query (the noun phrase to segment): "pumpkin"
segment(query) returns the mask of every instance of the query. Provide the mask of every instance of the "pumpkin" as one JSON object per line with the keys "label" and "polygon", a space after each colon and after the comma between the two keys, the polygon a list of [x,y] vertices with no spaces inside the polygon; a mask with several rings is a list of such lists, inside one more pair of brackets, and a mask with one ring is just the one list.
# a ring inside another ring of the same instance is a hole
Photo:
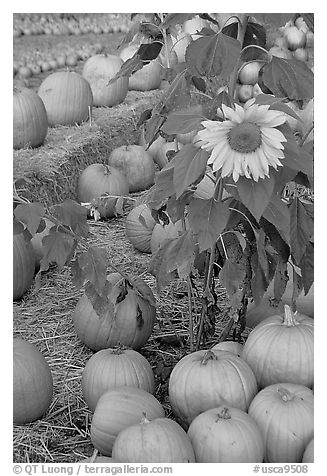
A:
{"label": "pumpkin", "polygon": [[94,411],[98,400],[103,393],[110,388],[124,386],[133,386],[141,388],[153,394],[155,388],[154,379],[154,375],[150,364],[141,354],[131,349],[115,348],[117,349],[103,349],[93,355],[87,362],[82,374],[82,390],[84,398],[91,411]]}
{"label": "pumpkin", "polygon": [[[161,82],[162,68],[158,61],[154,60],[148,64],[144,66],[129,77],[129,89],[132,90],[143,91],[147,91],[159,88]],[[120,52],[120,57],[124,62],[131,58],[135,54],[139,47],[139,45],[131,44],[126,47]]]}
{"label": "pumpkin", "polygon": [[[77,197],[80,203],[90,203],[94,200],[95,206],[102,217],[110,218],[116,215],[116,206],[118,197],[126,196],[129,192],[129,186],[126,177],[117,168],[102,164],[92,164],[85,168],[78,179],[77,192]],[[111,198],[104,198],[100,201],[95,199],[107,195],[114,196]]]}
{"label": "pumpkin", "polygon": [[[147,341],[152,331],[154,325],[156,313],[155,306],[146,299],[140,296],[131,283],[126,281],[119,273],[112,273],[107,276],[108,280],[113,286],[108,295],[109,300],[113,305],[113,309],[109,308],[106,314],[103,318],[99,318],[86,294],[82,295],[78,302],[73,315],[73,321],[76,333],[82,342],[90,348],[95,351],[107,348],[111,348],[120,344],[135,349],[141,348]],[[147,295],[151,295],[154,300],[151,290],[143,281],[138,278],[134,281],[142,287]]]}
{"label": "pumpkin", "polygon": [[50,231],[51,228],[55,226],[53,222],[47,218],[43,217],[43,218],[45,225],[42,231],[36,233],[31,239],[31,244],[33,248],[35,256],[35,261],[36,267],[40,267],[40,262],[43,257],[43,245],[42,241],[44,237],[49,235]]}
{"label": "pumpkin", "polygon": [[145,148],[145,149],[151,156],[154,162],[158,165],[160,169],[168,162],[166,157],[164,163],[160,165],[157,160],[157,156],[159,149],[165,145],[166,143],[165,139],[160,135],[156,138],[152,144],[148,147],[145,138],[145,134],[144,127],[142,127],[139,141],[139,145],[140,145]]}
{"label": "pumpkin", "polygon": [[111,456],[112,448],[117,435],[124,429],[140,421],[144,413],[146,414],[149,419],[161,418],[165,416],[163,408],[157,399],[151,394],[139,388],[123,386],[111,389],[105,392],[99,399],[93,415],[90,432],[91,436],[91,441],[96,449],[106,456]]}
{"label": "pumpkin", "polygon": [[30,287],[34,279],[35,265],[35,256],[32,245],[23,232],[22,233],[13,235],[13,300],[20,299],[23,295]]}
{"label": "pumpkin", "polygon": [[170,239],[178,237],[183,231],[182,223],[179,219],[176,223],[170,222],[166,226],[159,223],[156,224],[153,229],[150,243],[151,251],[153,255],[157,252],[162,245],[166,239]]}
{"label": "pumpkin", "polygon": [[213,350],[221,350],[230,352],[240,357],[241,357],[243,349],[243,345],[237,342],[233,341],[224,341],[217,344],[216,344],[210,349]]}
{"label": "pumpkin", "polygon": [[213,351],[200,350],[184,356],[173,369],[169,381],[169,400],[174,413],[184,424],[189,425],[198,414],[211,408],[223,405],[229,405],[244,411],[248,409],[250,403],[257,391],[257,384],[253,372],[245,361],[229,352],[217,350]]}
{"label": "pumpkin", "polygon": [[45,358],[39,350],[32,344],[20,338],[14,338],[13,343],[13,421],[17,424],[25,424],[39,419],[48,409],[52,400],[53,390],[53,381],[51,372],[48,364]]}
{"label": "pumpkin", "polygon": [[302,463],[314,463],[314,438],[312,438],[307,445],[303,454],[302,461]]}
{"label": "pumpkin", "polygon": [[313,436],[314,428],[314,401],[313,392],[308,388],[302,385],[298,385],[291,383],[278,383],[267,387],[260,391],[254,398],[249,407],[248,413],[256,422],[262,434],[264,445],[264,461],[267,463],[297,463],[302,461],[302,457],[306,446]]}
{"label": "pumpkin", "polygon": [[65,71],[53,73],[46,77],[39,87],[38,93],[44,104],[47,114],[49,126],[62,125],[69,125],[80,124],[88,119],[92,109],[93,101],[92,91],[88,82],[78,73]]}
{"label": "pumpkin", "polygon": [[91,56],[85,63],[83,68],[82,75],[90,84],[93,94],[94,106],[104,106],[111,107],[123,102],[127,94],[129,81],[128,77],[121,77],[111,84],[108,84],[109,80],[113,78],[119,71],[123,63],[122,59],[114,55],[96,54],[98,55]]}
{"label": "pumpkin", "polygon": [[194,452],[190,441],[184,430],[173,420],[166,418],[157,418],[151,421],[145,415],[140,422],[130,426],[121,431],[115,440],[112,451],[112,456],[117,462],[132,463],[190,463],[195,462]]}
{"label": "pumpkin", "polygon": [[124,173],[127,178],[130,192],[135,192],[144,190],[154,184],[155,168],[153,160],[151,156],[142,146],[136,145],[129,145],[127,146],[121,146],[113,150],[110,155],[108,160],[108,164],[115,167],[123,173]]}
{"label": "pumpkin", "polygon": [[19,149],[25,147],[38,147],[43,143],[48,131],[48,121],[45,107],[41,98],[31,89],[15,86],[13,93],[13,145],[14,149]]}
{"label": "pumpkin", "polygon": [[218,406],[220,407],[210,409],[198,415],[192,422],[188,430],[187,434],[191,441],[195,454],[196,462],[201,463],[259,463],[263,462],[264,450],[261,433],[254,419],[245,412],[236,408],[225,406]]}
{"label": "pumpkin", "polygon": [[262,388],[272,384],[284,381],[304,385],[312,388],[314,377],[314,320],[298,313],[294,314],[291,310],[289,306],[285,305],[285,310],[284,315],[278,314],[266,319],[251,331],[245,343],[242,354],[242,358],[250,365],[257,379],[258,386]]}
{"label": "pumpkin", "polygon": [[130,211],[126,218],[125,225],[125,230],[126,236],[133,246],[138,250],[144,253],[151,253],[151,248],[150,244],[151,240],[152,232],[156,222],[152,216],[151,211],[146,204],[140,204],[134,208]]}

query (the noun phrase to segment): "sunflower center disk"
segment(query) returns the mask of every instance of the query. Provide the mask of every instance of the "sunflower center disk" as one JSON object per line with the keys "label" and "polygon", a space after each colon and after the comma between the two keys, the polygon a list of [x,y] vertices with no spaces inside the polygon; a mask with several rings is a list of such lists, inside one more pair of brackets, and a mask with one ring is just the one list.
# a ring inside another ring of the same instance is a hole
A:
{"label": "sunflower center disk", "polygon": [[234,150],[240,153],[249,153],[254,151],[260,146],[261,142],[261,132],[259,127],[255,124],[247,122],[244,122],[235,126],[229,131],[228,135],[228,139],[230,147]]}

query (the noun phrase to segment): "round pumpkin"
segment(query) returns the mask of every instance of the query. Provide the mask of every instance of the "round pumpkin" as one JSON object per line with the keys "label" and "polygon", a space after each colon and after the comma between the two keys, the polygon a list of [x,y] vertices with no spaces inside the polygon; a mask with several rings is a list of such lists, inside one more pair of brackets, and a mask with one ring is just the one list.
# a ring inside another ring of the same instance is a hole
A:
{"label": "round pumpkin", "polygon": [[112,448],[117,435],[124,429],[140,421],[144,413],[146,414],[149,419],[161,418],[165,416],[163,408],[157,399],[151,394],[140,388],[123,386],[111,389],[104,393],[99,399],[93,415],[91,426],[91,440],[95,448],[106,456],[111,456]]}
{"label": "round pumpkin", "polygon": [[94,106],[104,106],[111,107],[123,102],[127,94],[129,81],[128,77],[122,77],[118,79],[112,84],[108,84],[109,80],[113,78],[119,71],[123,63],[122,59],[117,56],[113,55],[98,54],[90,57],[84,64],[82,75],[90,84],[93,94]]}
{"label": "round pumpkin", "polygon": [[[162,68],[158,61],[152,60],[150,63],[144,66],[129,77],[129,89],[132,90],[143,91],[147,91],[159,88],[161,82]],[[123,49],[120,53],[120,57],[124,62],[131,58],[135,54],[139,47],[139,46],[134,44],[130,44]]]}
{"label": "round pumpkin", "polygon": [[154,184],[155,168],[153,160],[151,156],[142,146],[136,145],[129,145],[127,146],[121,146],[113,150],[110,155],[108,161],[109,165],[116,167],[119,170],[127,177],[130,192],[142,191]]}
{"label": "round pumpkin", "polygon": [[[73,321],[76,333],[82,342],[94,351],[114,347],[120,344],[135,349],[139,349],[146,343],[152,332],[155,320],[156,310],[154,306],[146,299],[140,296],[134,288],[118,273],[112,273],[107,276],[108,281],[114,286],[109,293],[108,298],[113,305],[113,309],[109,308],[105,316],[101,318],[96,314],[90,301],[85,294],[80,298],[73,314]],[[152,294],[150,288],[140,279],[134,280],[140,284],[147,294]]]}
{"label": "round pumpkin", "polygon": [[263,321],[251,331],[244,345],[242,357],[251,367],[256,377],[260,389],[272,384],[284,381],[304,385],[308,387],[312,387],[314,378],[314,320],[298,313],[293,314],[289,306],[285,305],[284,315],[279,314],[268,318]]}
{"label": "round pumpkin", "polygon": [[157,159],[157,155],[159,151],[166,143],[165,139],[160,135],[156,138],[152,144],[148,147],[145,138],[145,134],[144,129],[142,126],[140,136],[139,145],[140,145],[145,148],[145,149],[151,156],[154,162],[158,165],[160,169],[168,162],[166,157],[165,156],[164,162],[160,163]]}
{"label": "round pumpkin", "polygon": [[35,255],[30,241],[25,236],[23,233],[13,235],[13,300],[20,299],[23,295],[30,287],[33,282],[35,269]]}
{"label": "round pumpkin", "polygon": [[194,450],[197,463],[260,463],[263,461],[264,451],[262,437],[259,428],[253,418],[243,411],[236,408],[225,406],[218,406],[220,407],[210,409],[198,415],[192,422],[188,430],[187,434],[191,441]]}
{"label": "round pumpkin", "polygon": [[[116,209],[117,197],[127,196],[129,192],[129,186],[126,177],[117,168],[102,164],[92,164],[85,168],[78,179],[77,192],[77,197],[80,203],[90,203],[94,201],[96,208],[102,217],[110,218],[116,216]],[[101,203],[97,202],[98,197],[109,195],[114,196],[111,198],[105,198],[101,199]]]}
{"label": "round pumpkin", "polygon": [[151,253],[151,245],[150,247],[152,232],[156,222],[152,216],[151,211],[146,204],[140,204],[134,208],[130,211],[126,218],[125,224],[125,228],[126,236],[133,246],[138,250],[144,253]]}
{"label": "round pumpkin", "polygon": [[93,103],[93,98],[91,89],[89,84],[79,73],[64,71],[53,73],[46,77],[39,87],[38,93],[44,104],[47,114],[49,126],[62,125],[70,125],[79,124],[87,120],[90,115]]}
{"label": "round pumpkin", "polygon": [[15,86],[13,93],[13,145],[14,149],[20,149],[24,147],[38,147],[43,143],[48,131],[48,121],[45,107],[41,98],[31,89]]}
{"label": "round pumpkin", "polygon": [[82,376],[82,390],[84,398],[90,410],[93,412],[100,397],[107,390],[114,387],[127,386],[133,386],[141,388],[150,393],[154,393],[155,386],[154,381],[154,375],[150,364],[141,354],[131,349],[115,348],[117,349],[103,349],[93,355],[86,364]]}
{"label": "round pumpkin", "polygon": [[314,438],[312,438],[307,445],[303,454],[302,461],[302,463],[314,463]]}
{"label": "round pumpkin", "polygon": [[231,341],[224,341],[217,344],[216,344],[210,349],[213,350],[221,350],[230,352],[240,357],[241,357],[243,349],[243,345],[237,342]]}
{"label": "round pumpkin", "polygon": [[112,451],[112,456],[117,462],[132,463],[190,463],[195,462],[194,452],[190,441],[184,430],[173,420],[166,418],[157,418],[151,421],[145,415],[139,423],[130,426],[121,431],[118,435],[114,443]]}
{"label": "round pumpkin", "polygon": [[290,383],[278,383],[267,387],[260,391],[254,398],[249,407],[248,413],[256,422],[262,434],[264,445],[264,461],[267,463],[298,463],[302,461],[302,457],[306,446],[313,437],[314,427],[314,401],[313,392],[307,387]]}
{"label": "round pumpkin", "polygon": [[189,425],[198,414],[211,408],[223,405],[229,405],[244,411],[248,409],[249,405],[257,391],[257,384],[253,372],[245,361],[229,352],[216,350],[212,351],[200,350],[184,356],[174,367],[169,379],[169,398],[173,412],[184,424]]}
{"label": "round pumpkin", "polygon": [[48,364],[45,358],[39,350],[32,344],[20,338],[14,338],[13,343],[13,421],[17,424],[25,424],[39,419],[48,409],[52,400],[53,390],[53,381],[51,372]]}
{"label": "round pumpkin", "polygon": [[179,219],[176,223],[170,222],[166,226],[159,223],[156,224],[153,229],[150,243],[151,253],[154,255],[159,249],[162,245],[165,240],[175,238],[179,236],[183,230],[182,223]]}

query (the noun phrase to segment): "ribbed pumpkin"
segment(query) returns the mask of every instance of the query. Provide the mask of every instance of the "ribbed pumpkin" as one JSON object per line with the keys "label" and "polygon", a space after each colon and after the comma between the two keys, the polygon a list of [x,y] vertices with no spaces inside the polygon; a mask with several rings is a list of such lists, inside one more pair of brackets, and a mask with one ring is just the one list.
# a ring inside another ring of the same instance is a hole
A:
{"label": "ribbed pumpkin", "polygon": [[284,315],[277,315],[267,318],[251,331],[244,345],[242,357],[251,367],[256,377],[260,389],[272,384],[285,381],[312,387],[314,379],[314,320],[298,313],[293,314],[289,306],[285,305],[285,310]]}
{"label": "ribbed pumpkin", "polygon": [[25,147],[38,147],[43,143],[48,131],[48,122],[46,110],[41,98],[31,89],[23,87],[14,87],[13,96],[13,145],[14,149],[19,149]]}
{"label": "ribbed pumpkin", "polygon": [[198,414],[211,408],[223,405],[228,405],[246,411],[257,390],[257,385],[254,374],[245,361],[229,352],[216,350],[212,351],[200,350],[184,356],[174,367],[169,379],[169,398],[173,412],[184,424],[189,425]]}
{"label": "ribbed pumpkin", "polygon": [[104,456],[111,456],[112,448],[117,435],[124,429],[140,421],[145,413],[149,419],[161,418],[165,416],[163,408],[157,399],[151,394],[139,388],[123,386],[111,389],[104,393],[99,399],[93,415],[91,426],[91,440],[95,448],[99,450]]}
{"label": "ribbed pumpkin", "polygon": [[302,463],[313,463],[314,461],[314,438],[312,438],[307,445],[304,452],[302,459]]}
{"label": "ribbed pumpkin", "polygon": [[87,362],[82,375],[82,390],[84,398],[90,410],[94,411],[98,400],[103,393],[111,388],[123,386],[135,386],[153,394],[155,388],[154,379],[154,375],[150,363],[139,353],[131,349],[115,348],[117,349],[103,349],[93,355]]}
{"label": "ribbed pumpkin", "polygon": [[145,415],[139,423],[130,426],[121,431],[118,435],[114,443],[112,451],[113,458],[118,462],[131,463],[191,463],[195,462],[194,452],[190,441],[184,430],[173,420],[166,418],[158,418],[151,421]]}
{"label": "ribbed pumpkin", "polygon": [[210,349],[213,350],[218,350],[227,351],[232,353],[240,357],[241,357],[243,349],[243,345],[237,342],[231,341],[224,341],[215,345]]}
{"label": "ribbed pumpkin", "polygon": [[16,300],[22,297],[24,293],[28,290],[32,283],[34,278],[35,266],[35,255],[31,243],[25,237],[23,233],[13,235],[13,299]]}
{"label": "ribbed pumpkin", "polygon": [[245,412],[236,408],[225,406],[210,409],[198,415],[192,422],[188,430],[187,434],[191,441],[194,450],[197,463],[259,463],[263,462],[264,450],[261,433],[254,419]]}
{"label": "ribbed pumpkin", "polygon": [[84,64],[82,75],[90,84],[93,94],[94,106],[105,106],[110,107],[121,103],[125,98],[127,94],[129,81],[128,77],[122,77],[118,79],[112,84],[108,85],[109,80],[113,78],[120,69],[123,63],[122,59],[114,55],[96,54],[98,55],[91,56]]}
{"label": "ribbed pumpkin", "polygon": [[256,422],[259,427],[263,437],[265,454],[263,459],[267,463],[298,463],[302,461],[302,457],[306,446],[313,436],[314,430],[314,401],[313,392],[307,387],[290,383],[278,383],[267,387],[260,391],[251,402],[248,413]]}
{"label": "ribbed pumpkin", "polygon": [[[119,273],[111,273],[107,277],[110,283],[114,285],[108,296],[114,307],[114,312],[109,308],[105,317],[101,318],[96,314],[90,301],[85,294],[80,298],[73,314],[73,321],[76,333],[83,343],[93,350],[96,351],[107,348],[111,348],[120,344],[135,349],[139,349],[146,343],[152,332],[155,320],[156,312],[155,308],[150,302],[139,295],[126,281]],[[148,294],[152,294],[150,288],[141,280],[137,279]]]}
{"label": "ribbed pumpkin", "polygon": [[155,168],[153,160],[151,156],[142,146],[136,145],[128,145],[126,146],[120,146],[112,151],[108,159],[108,164],[117,168],[127,177],[130,192],[142,191],[154,184]]}
{"label": "ribbed pumpkin", "polygon": [[52,375],[48,363],[40,351],[32,344],[20,338],[14,338],[13,343],[13,421],[17,424],[22,424],[34,421],[40,418],[47,410],[52,400],[53,388],[53,384]]}
{"label": "ribbed pumpkin", "polygon": [[77,197],[80,203],[90,203],[101,196],[110,195],[115,196],[112,198],[105,198],[101,200],[101,204],[97,204],[96,208],[102,217],[110,218],[115,216],[117,199],[116,197],[127,196],[129,192],[129,187],[126,177],[117,168],[102,164],[92,164],[85,168],[78,179],[77,192]]}
{"label": "ribbed pumpkin", "polygon": [[48,122],[49,126],[62,125],[70,125],[79,124],[88,119],[93,105],[93,98],[91,89],[89,84],[80,74],[73,72],[64,71],[53,73],[46,77],[39,87],[38,93],[44,103],[48,118]]}
{"label": "ribbed pumpkin", "polygon": [[183,229],[182,227],[182,223],[180,220],[175,223],[171,222],[167,225],[163,225],[158,223],[155,225],[153,229],[150,243],[151,253],[154,254],[156,253],[166,239],[170,239],[178,237],[182,233]]}
{"label": "ribbed pumpkin", "polygon": [[156,222],[152,216],[151,211],[146,204],[140,204],[134,208],[130,211],[126,218],[125,224],[125,228],[126,236],[128,239],[136,249],[144,253],[151,253],[151,248],[150,244],[151,240],[152,232]]}
{"label": "ribbed pumpkin", "polygon": [[[154,60],[147,64],[141,69],[137,71],[129,77],[129,89],[132,90],[143,91],[147,91],[159,88],[161,81],[162,71],[162,67],[158,61]],[[131,58],[135,54],[140,45],[130,44],[123,49],[120,53],[120,57],[124,62]]]}

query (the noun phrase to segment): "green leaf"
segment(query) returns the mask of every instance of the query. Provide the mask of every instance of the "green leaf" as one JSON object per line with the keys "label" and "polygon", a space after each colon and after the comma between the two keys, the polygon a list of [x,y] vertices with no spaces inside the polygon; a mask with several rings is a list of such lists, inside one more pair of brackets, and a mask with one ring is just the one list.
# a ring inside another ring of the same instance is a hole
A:
{"label": "green leaf", "polygon": [[168,13],[164,20],[164,21],[161,26],[163,28],[167,28],[176,25],[181,25],[187,20],[192,18],[196,14],[192,13]]}
{"label": "green leaf", "polygon": [[173,160],[173,168],[174,166],[173,179],[174,187],[176,194],[176,198],[179,198],[188,187],[205,174],[208,157],[208,154],[205,150],[197,148],[192,144],[187,144],[176,154]]}
{"label": "green leaf", "polygon": [[42,244],[43,252],[43,256],[40,263],[40,270],[44,271],[48,269],[50,263],[57,263],[58,267],[62,268],[67,261],[70,256],[75,245],[75,241],[74,238],[67,234],[54,229],[51,229],[49,234],[43,237]]}
{"label": "green leaf", "polygon": [[195,255],[195,244],[193,239],[191,230],[188,230],[178,237],[173,239],[170,243],[169,247],[167,247],[165,255],[165,259],[167,264],[167,271],[170,272],[177,270],[179,278],[186,278],[190,274]]}
{"label": "green leaf", "polygon": [[222,33],[219,33],[212,36],[208,36],[202,37],[190,43],[186,50],[185,58],[189,69],[192,74],[201,76],[212,77],[218,76],[227,79],[233,70],[238,60],[241,50],[241,46],[238,41]]}
{"label": "green leaf", "polygon": [[254,17],[257,21],[264,25],[273,25],[276,27],[284,26],[288,21],[294,17],[294,13],[251,13],[250,15]]}
{"label": "green leaf", "polygon": [[303,256],[308,245],[314,229],[314,224],[312,216],[308,212],[306,208],[299,198],[295,197],[289,208],[290,212],[290,238],[291,252],[296,264],[299,265]]}
{"label": "green leaf", "polygon": [[287,284],[288,280],[289,280],[287,268],[287,263],[282,260],[278,260],[275,272],[274,281],[274,296],[277,301],[280,301],[285,291]]}
{"label": "green leaf", "polygon": [[[263,26],[258,23],[251,22],[250,20],[247,24],[244,38],[243,42],[242,47],[246,47],[250,45],[256,45],[264,47],[266,43],[266,32]],[[223,33],[231,37],[236,39],[238,34],[238,22],[233,22],[222,29]]]}
{"label": "green leaf", "polygon": [[177,74],[170,86],[164,93],[161,98],[156,105],[153,110],[153,114],[167,113],[171,111],[185,107],[189,105],[191,97],[188,85],[185,76],[187,71],[186,69]]}
{"label": "green leaf", "polygon": [[144,130],[144,134],[145,140],[148,146],[149,146],[155,141],[158,136],[160,130],[166,119],[165,117],[160,114],[156,113],[154,113],[150,119],[145,123]]}
{"label": "green leaf", "polygon": [[265,248],[265,244],[266,236],[263,230],[261,228],[257,234],[257,251],[258,263],[260,266],[265,277],[268,278],[268,270],[269,272],[268,265],[268,261]]}
{"label": "green leaf", "polygon": [[151,289],[141,278],[137,277],[132,277],[128,276],[128,280],[132,286],[134,292],[147,301],[154,307],[156,307],[156,300],[153,294]]}
{"label": "green leaf", "polygon": [[86,208],[80,205],[76,202],[70,199],[67,199],[62,203],[58,205],[54,205],[52,209],[54,216],[64,225],[70,228],[73,232],[82,237],[87,238],[89,231],[89,227],[87,221],[87,212]]}
{"label": "green leaf", "polygon": [[102,295],[106,283],[107,275],[108,260],[107,251],[103,248],[96,247],[91,245],[87,250],[80,255],[78,259],[79,265],[83,273],[86,278],[94,287],[96,291],[99,295]]}
{"label": "green leaf", "polygon": [[273,55],[271,62],[264,66],[262,79],[265,86],[269,88],[274,95],[278,97],[287,97],[291,100],[299,100],[312,99],[314,92],[314,77],[313,73],[310,69],[304,62],[294,59],[288,60],[274,56]]}
{"label": "green leaf", "polygon": [[300,147],[297,143],[293,133],[290,128],[287,124],[283,124],[277,128],[283,133],[288,142],[283,142],[284,148],[284,152],[285,158],[281,161],[283,165],[288,167],[296,171],[296,172],[300,171],[312,178],[313,174],[313,156],[308,152],[306,148]]}
{"label": "green leaf", "polygon": [[74,285],[77,289],[79,289],[84,285],[85,281],[85,277],[79,264],[78,259],[73,260],[75,261],[71,261],[70,266],[72,277],[72,281]]}
{"label": "green leaf", "polygon": [[22,223],[14,218],[13,221],[13,234],[19,234],[23,232],[24,231],[24,227]]}
{"label": "green leaf", "polygon": [[113,286],[106,280],[104,292],[103,294],[99,294],[97,289],[95,287],[91,282],[87,282],[85,286],[85,293],[91,303],[94,310],[100,319],[104,319],[109,313],[114,315],[114,307],[113,303],[109,300],[108,295],[110,290]]}
{"label": "green leaf", "polygon": [[155,183],[147,200],[147,203],[150,209],[151,208],[159,209],[167,199],[175,193],[175,190],[173,180],[174,169],[170,166],[168,167],[171,164],[167,164],[167,167],[162,169],[157,175],[155,179]]}
{"label": "green leaf", "polygon": [[255,99],[255,103],[261,105],[265,105],[269,104],[271,110],[278,110],[285,113],[298,120],[300,120],[300,117],[286,104],[282,102],[281,102],[280,98],[277,98],[273,96],[265,94],[259,94]]}
{"label": "green leaf", "polygon": [[221,285],[225,288],[230,299],[234,293],[236,293],[243,282],[246,272],[242,265],[234,262],[227,258],[225,262],[219,273],[219,281]]}
{"label": "green leaf", "polygon": [[191,190],[187,190],[176,200],[176,194],[170,196],[167,202],[166,209],[168,215],[172,222],[175,223],[181,219],[184,215],[186,207],[190,202],[193,196],[193,192]]}
{"label": "green leaf", "polygon": [[25,224],[29,232],[30,232],[33,237],[38,230],[40,222],[45,213],[45,208],[38,203],[30,203],[26,204],[19,204],[14,210],[14,215],[17,220]]}
{"label": "green leaf", "polygon": [[176,272],[168,272],[167,269],[166,252],[170,245],[171,239],[168,239],[163,242],[158,250],[152,258],[150,264],[149,268],[149,272],[156,277],[157,290],[160,292],[162,288],[168,284],[176,276]]}
{"label": "green leaf", "polygon": [[273,195],[262,216],[274,225],[279,232],[286,243],[290,244],[290,213],[289,209],[285,203],[277,196]]}
{"label": "green leaf", "polygon": [[208,250],[216,242],[219,236],[225,229],[229,216],[230,212],[228,207],[225,203],[216,201],[212,198],[208,200],[194,198],[189,205],[188,218],[191,228],[197,236],[199,245],[199,251]]}
{"label": "green leaf", "polygon": [[314,281],[314,244],[310,241],[307,246],[303,255],[300,262],[300,266],[302,275],[302,279],[305,295],[308,293]]}
{"label": "green leaf", "polygon": [[251,257],[251,264],[252,272],[251,287],[252,295],[256,304],[259,304],[267,289],[269,284],[269,282],[261,266],[258,258],[258,254],[255,252]]}
{"label": "green leaf", "polygon": [[248,179],[244,177],[240,177],[237,183],[237,187],[240,198],[243,203],[257,220],[259,220],[270,201],[274,190],[275,181],[272,175],[270,175],[270,178],[260,179],[256,183],[254,180]]}
{"label": "green leaf", "polygon": [[190,109],[190,112],[184,111],[177,111],[169,114],[165,123],[162,128],[163,132],[169,135],[176,134],[182,134],[186,133],[191,132],[198,129],[201,124],[206,118],[202,114],[194,113]]}

